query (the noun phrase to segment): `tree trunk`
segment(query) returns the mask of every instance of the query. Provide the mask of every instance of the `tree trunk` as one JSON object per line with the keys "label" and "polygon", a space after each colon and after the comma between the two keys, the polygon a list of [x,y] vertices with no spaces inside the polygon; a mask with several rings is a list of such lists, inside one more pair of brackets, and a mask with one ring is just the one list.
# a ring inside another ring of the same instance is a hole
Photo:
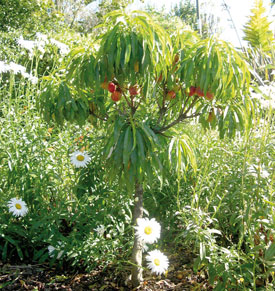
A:
{"label": "tree trunk", "polygon": [[[134,264],[132,268],[132,284],[134,288],[139,286],[143,279],[142,274],[142,242],[136,235],[134,239],[134,244],[132,252],[132,263]],[[138,218],[142,218],[143,214],[143,189],[142,185],[137,182],[136,181],[135,190],[135,194],[134,207],[132,221],[133,225],[137,225],[136,224]]]}

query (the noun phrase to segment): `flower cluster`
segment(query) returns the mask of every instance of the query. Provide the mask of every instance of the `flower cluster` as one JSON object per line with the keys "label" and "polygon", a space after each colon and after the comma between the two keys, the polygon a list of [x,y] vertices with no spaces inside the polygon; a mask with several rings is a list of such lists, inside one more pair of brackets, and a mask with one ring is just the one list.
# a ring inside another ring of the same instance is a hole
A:
{"label": "flower cluster", "polygon": [[16,74],[20,74],[25,78],[29,79],[33,84],[36,84],[38,82],[38,78],[34,76],[30,73],[28,73],[27,74],[26,69],[24,66],[17,64],[13,62],[12,62],[8,64],[2,61],[0,61],[0,73],[13,72],[16,76]]}
{"label": "flower cluster", "polygon": [[[137,221],[137,226],[135,226],[136,231],[136,235],[143,243],[143,249],[147,251],[147,247],[146,244],[151,244],[157,241],[160,237],[160,233],[161,227],[159,223],[153,218],[152,219],[144,218],[139,218]],[[148,263],[148,267],[150,270],[158,275],[165,273],[168,268],[169,264],[168,258],[163,253],[158,250],[154,250],[147,253],[146,259]]]}
{"label": "flower cluster", "polygon": [[41,33],[37,33],[36,36],[36,40],[32,41],[30,40],[26,40],[21,36],[17,41],[20,46],[28,51],[29,51],[30,56],[34,56],[34,51],[37,50],[44,55],[45,51],[45,46],[49,44],[54,46],[58,48],[60,52],[61,55],[67,55],[69,52],[69,47],[65,44],[58,41],[52,38],[48,38],[48,36]]}

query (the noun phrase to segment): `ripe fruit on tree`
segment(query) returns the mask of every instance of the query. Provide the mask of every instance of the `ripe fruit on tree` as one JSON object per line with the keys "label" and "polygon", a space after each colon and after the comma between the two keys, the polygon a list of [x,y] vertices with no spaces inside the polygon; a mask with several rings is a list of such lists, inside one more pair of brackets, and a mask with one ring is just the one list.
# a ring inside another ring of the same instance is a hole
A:
{"label": "ripe fruit on tree", "polygon": [[213,100],[214,96],[214,94],[208,91],[206,94],[205,98],[210,101]]}
{"label": "ripe fruit on tree", "polygon": [[121,91],[115,90],[111,95],[111,99],[115,102],[119,101],[121,98],[121,94],[122,96]]}
{"label": "ripe fruit on tree", "polygon": [[194,95],[196,92],[196,87],[192,86],[190,88],[189,95],[190,97]]}
{"label": "ripe fruit on tree", "polygon": [[175,91],[172,90],[168,92],[167,95],[167,99],[170,100],[175,99],[176,95]]}
{"label": "ripe fruit on tree", "polygon": [[115,92],[116,88],[116,86],[113,82],[109,82],[108,87],[108,91],[112,93]]}
{"label": "ripe fruit on tree", "polygon": [[195,92],[198,96],[203,97],[204,95],[204,94],[200,87],[197,87]]}
{"label": "ripe fruit on tree", "polygon": [[132,86],[129,88],[129,92],[131,96],[134,96],[139,94],[139,91],[137,86]]}

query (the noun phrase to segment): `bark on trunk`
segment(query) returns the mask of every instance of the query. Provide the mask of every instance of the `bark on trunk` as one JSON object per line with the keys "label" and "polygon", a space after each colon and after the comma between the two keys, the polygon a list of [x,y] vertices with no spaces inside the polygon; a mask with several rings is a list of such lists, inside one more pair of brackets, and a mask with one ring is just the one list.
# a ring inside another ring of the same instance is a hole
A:
{"label": "bark on trunk", "polygon": [[[132,284],[134,288],[139,286],[142,281],[143,281],[142,272],[142,241],[135,236],[134,240],[134,244],[132,252],[132,263],[134,264],[132,268]],[[143,214],[143,189],[142,185],[137,182],[136,181],[135,190],[135,198],[133,214],[132,222],[134,226],[135,225],[138,218],[142,218]]]}

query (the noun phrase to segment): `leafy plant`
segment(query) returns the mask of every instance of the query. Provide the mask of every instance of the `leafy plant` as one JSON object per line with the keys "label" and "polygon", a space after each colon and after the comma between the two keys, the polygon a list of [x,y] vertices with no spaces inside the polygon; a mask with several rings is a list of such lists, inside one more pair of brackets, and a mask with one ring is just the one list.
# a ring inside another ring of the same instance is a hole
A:
{"label": "leafy plant", "polygon": [[[135,206],[133,212],[133,221],[142,216],[143,182],[149,183],[155,173],[162,180],[162,163],[166,160],[169,141],[168,136],[183,136],[172,141],[169,152],[175,147],[178,160],[178,168],[182,169],[182,155],[195,166],[195,154],[190,142],[181,132],[172,131],[172,128],[183,122],[198,116],[203,124],[207,122],[204,116],[210,105],[216,107],[229,105],[230,110],[221,111],[219,118],[219,130],[225,134],[229,122],[229,135],[233,136],[236,130],[241,128],[245,118],[250,118],[246,106],[242,106],[242,98],[248,91],[250,76],[245,63],[235,50],[224,42],[211,39],[193,42],[196,38],[182,32],[172,38],[144,12],[132,12],[114,11],[106,16],[104,25],[107,30],[98,36],[95,45],[88,49],[80,48],[72,51],[67,73],[52,76],[41,96],[41,111],[48,122],[53,121],[62,126],[65,121],[76,122],[82,126],[87,119],[91,119],[95,126],[104,127],[107,137],[104,153],[109,178],[113,181],[117,175],[121,177],[119,182],[122,188],[125,184],[130,192],[135,189]],[[133,286],[139,285],[141,276],[141,242],[135,237],[132,262],[135,266],[132,274]],[[190,92],[191,86],[196,87],[195,94]],[[238,108],[242,108],[243,116]],[[185,44],[187,38],[189,43]]]}
{"label": "leafy plant", "polygon": [[271,48],[274,43],[274,39],[272,31],[270,28],[270,23],[265,15],[264,15],[266,10],[263,5],[263,0],[255,0],[254,7],[251,11],[253,13],[250,17],[250,19],[244,27],[244,31],[245,35],[244,39],[248,41],[252,48],[256,49],[260,49],[260,51],[265,52],[269,52]]}
{"label": "leafy plant", "polygon": [[250,19],[244,27],[243,31],[245,32],[244,40],[248,41],[249,46],[245,53],[255,72],[259,74],[262,78],[267,80],[271,80],[274,78],[271,74],[274,67],[274,38],[273,33],[270,27],[270,23],[265,15],[265,10],[262,0],[256,0],[254,4],[255,7],[251,10],[252,14],[250,17]]}

